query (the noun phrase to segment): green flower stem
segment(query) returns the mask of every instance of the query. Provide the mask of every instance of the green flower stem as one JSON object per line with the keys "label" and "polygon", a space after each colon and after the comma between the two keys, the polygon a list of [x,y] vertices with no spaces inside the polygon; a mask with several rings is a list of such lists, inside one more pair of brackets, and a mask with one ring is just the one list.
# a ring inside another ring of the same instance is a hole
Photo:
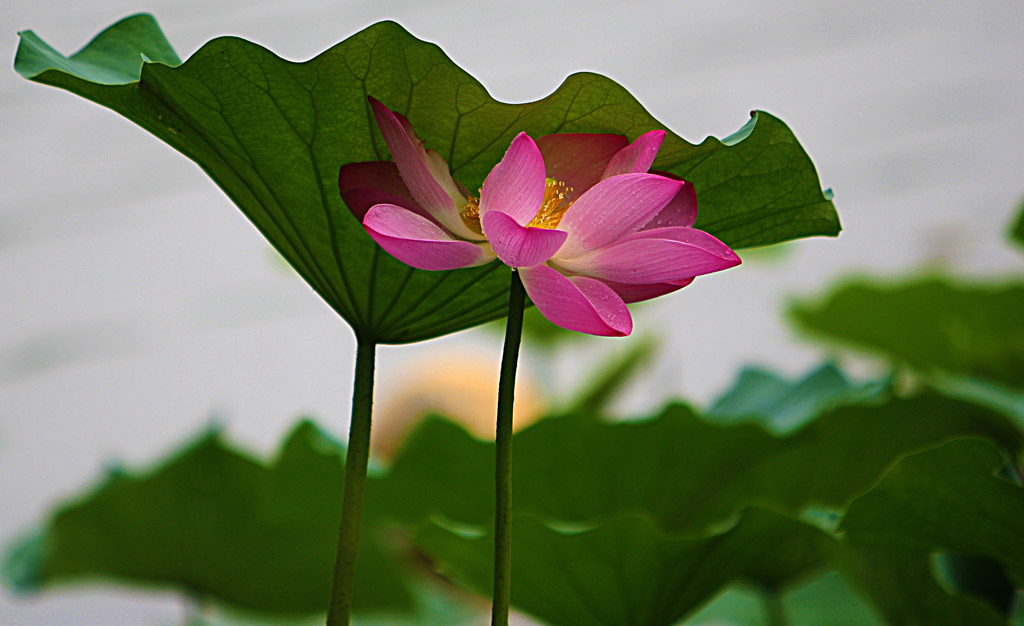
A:
{"label": "green flower stem", "polygon": [[506,330],[498,389],[496,441],[496,502],[495,525],[494,578],[492,612],[492,626],[507,626],[509,619],[511,560],[511,447],[513,424],[513,407],[516,371],[521,340],[525,292],[519,273],[513,269],[511,276],[510,295]]}
{"label": "green flower stem", "polygon": [[350,623],[353,589],[366,485],[370,442],[376,342],[362,337],[358,337],[350,429],[347,450],[345,481],[339,537],[330,603],[327,619],[327,626],[346,626]]}

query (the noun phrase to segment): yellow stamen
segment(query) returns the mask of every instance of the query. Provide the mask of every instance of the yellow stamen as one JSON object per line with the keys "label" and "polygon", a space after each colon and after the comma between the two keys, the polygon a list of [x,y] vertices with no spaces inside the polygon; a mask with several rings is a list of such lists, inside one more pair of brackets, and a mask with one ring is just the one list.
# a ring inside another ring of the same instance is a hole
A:
{"label": "yellow stamen", "polygon": [[[542,203],[537,213],[527,226],[548,229],[556,229],[572,202],[567,196],[573,191],[571,187],[566,186],[563,182],[548,178],[545,182],[545,188]],[[479,198],[475,196],[469,195],[460,213],[461,217],[466,225],[475,232],[481,233]]]}
{"label": "yellow stamen", "polygon": [[548,178],[545,183],[545,191],[541,207],[528,226],[549,229],[557,228],[566,211],[571,206],[572,201],[567,199],[573,188],[566,186],[563,182]]}
{"label": "yellow stamen", "polygon": [[467,201],[460,213],[460,215],[466,225],[475,232],[482,233],[479,211],[479,198],[471,195],[467,197]]}

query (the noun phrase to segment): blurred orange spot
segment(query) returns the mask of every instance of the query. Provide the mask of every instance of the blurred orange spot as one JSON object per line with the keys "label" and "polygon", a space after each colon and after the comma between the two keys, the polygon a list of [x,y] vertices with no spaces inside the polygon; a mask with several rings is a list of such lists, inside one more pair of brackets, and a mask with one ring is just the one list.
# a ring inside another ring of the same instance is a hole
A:
{"label": "blurred orange spot", "polygon": [[[387,395],[377,398],[371,442],[371,453],[380,460],[392,460],[413,427],[427,414],[438,413],[462,425],[477,438],[493,440],[495,428],[499,359],[493,356],[466,352],[449,352],[421,359],[409,364],[391,381],[378,380],[378,390]],[[548,407],[538,384],[520,367],[518,372],[513,416],[515,429],[519,429],[537,420]]]}

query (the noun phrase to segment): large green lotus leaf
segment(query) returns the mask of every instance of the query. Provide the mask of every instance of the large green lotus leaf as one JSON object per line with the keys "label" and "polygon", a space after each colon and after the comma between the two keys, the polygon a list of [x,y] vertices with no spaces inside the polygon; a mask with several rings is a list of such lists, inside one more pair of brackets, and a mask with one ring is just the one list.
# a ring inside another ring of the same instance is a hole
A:
{"label": "large green lotus leaf", "polygon": [[[16,548],[6,569],[16,585],[25,591],[80,580],[109,579],[136,584],[156,584],[258,612],[297,614],[322,612],[328,604],[341,506],[334,494],[341,491],[344,472],[343,449],[305,421],[292,432],[274,463],[266,465],[226,445],[216,432],[190,443],[157,468],[139,474],[114,471],[100,487],[57,510],[40,536]],[[372,522],[360,545],[360,573],[354,594],[357,611],[410,609],[412,595],[374,533]]]}
{"label": "large green lotus leaf", "polygon": [[[668,531],[699,530],[726,520],[747,504],[767,504],[797,513],[809,507],[840,508],[858,493],[870,487],[894,461],[907,452],[930,447],[957,435],[981,435],[1016,449],[1022,435],[999,413],[927,392],[912,399],[876,398],[864,404],[840,406],[791,436],[777,437],[752,424],[724,425],[706,422],[684,405],[672,405],[654,419],[611,424],[582,414],[546,419],[516,434],[513,443],[513,500],[518,513],[575,524],[588,523],[629,514],[646,514]],[[415,523],[436,514],[464,524],[487,526],[493,516],[493,443],[476,440],[455,424],[437,418],[427,420],[413,433],[388,475],[371,486],[368,496],[384,514]]]}
{"label": "large green lotus leaf", "polygon": [[990,380],[1014,387],[1024,387],[1024,284],[1018,283],[986,285],[954,282],[948,279],[934,277],[895,284],[863,281],[852,282],[840,287],[818,303],[800,302],[791,307],[790,314],[797,324],[812,333],[874,352],[907,364],[925,373],[940,372]]}
{"label": "large green lotus leaf", "polygon": [[760,423],[773,432],[784,434],[798,429],[832,407],[845,403],[861,400],[884,393],[888,386],[887,380],[854,384],[833,364],[825,364],[807,374],[798,381],[791,382],[773,372],[755,367],[743,368],[732,387],[713,402],[705,415],[710,420],[723,423],[734,423],[744,421]]}
{"label": "large green lotus leaf", "polygon": [[1024,586],[1024,489],[993,475],[1006,466],[1006,459],[988,442],[975,439],[959,439],[938,448],[906,456],[897,463],[872,490],[851,503],[840,527],[852,539],[861,544],[895,549],[927,551],[940,549],[955,553],[984,555],[1007,565]]}
{"label": "large green lotus leaf", "polygon": [[[455,176],[471,189],[477,188],[517,133],[594,132],[625,134],[631,139],[648,130],[663,127],[624,88],[604,76],[586,73],[572,74],[553,94],[536,102],[514,105],[493,100],[480,83],[452,62],[437,46],[418,40],[394,22],[377,23],[304,63],[292,63],[249,41],[228,37],[211,40],[181,65],[152,17],[138,14],[113,25],[75,55],[64,57],[31,32],[23,32],[14,68],[24,77],[72,91],[126,116],[199,164],[315,290],[365,338],[387,343],[411,342],[438,336],[501,316],[507,306],[508,276],[500,264],[448,272],[424,272],[407,267],[380,250],[346,209],[337,190],[338,171],[343,164],[389,157],[369,110],[368,94],[407,116],[425,143],[447,159]],[[758,111],[741,130],[724,140],[710,138],[694,146],[670,132],[654,166],[693,181],[701,207],[698,225],[735,247],[764,245],[805,236],[838,234],[839,222],[829,196],[823,192],[810,159],[783,121]]]}
{"label": "large green lotus leaf", "polygon": [[[573,626],[640,624],[651,626],[670,625],[703,603],[734,579],[749,579],[760,585],[778,585],[823,563],[834,541],[820,530],[763,509],[751,508],[729,531],[683,537],[666,535],[646,518],[623,518],[580,532],[553,528],[532,517],[513,519],[512,604],[552,625]],[[415,540],[444,574],[483,594],[489,593],[491,583],[493,535],[469,536],[436,523],[426,526]]]}

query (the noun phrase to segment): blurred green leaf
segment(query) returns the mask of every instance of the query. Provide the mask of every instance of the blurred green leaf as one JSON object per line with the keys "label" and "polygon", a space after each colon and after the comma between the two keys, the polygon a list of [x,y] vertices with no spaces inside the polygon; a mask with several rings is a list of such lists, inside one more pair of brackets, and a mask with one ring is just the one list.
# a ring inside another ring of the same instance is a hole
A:
{"label": "blurred green leaf", "polygon": [[1014,420],[1020,430],[1024,431],[1024,389],[1008,387],[988,379],[980,379],[941,373],[926,377],[926,381],[929,386],[945,395],[988,407],[998,411]]}
{"label": "blurred green leaf", "polygon": [[869,597],[890,625],[937,626],[998,626],[1007,623],[995,610],[973,599],[951,595],[938,584],[933,576],[925,553],[891,548],[871,548],[845,542],[840,563],[843,574]]}
{"label": "blurred green leaf", "polygon": [[[759,505],[799,516],[818,509],[837,518],[852,499],[870,490],[897,460],[909,453],[931,448],[960,435],[981,435],[1014,451],[1021,447],[1021,433],[1003,415],[929,391],[908,400],[877,393],[827,411],[795,433],[775,437],[754,424],[710,424],[684,406],[673,406],[651,420],[609,423],[581,414],[546,419],[516,434],[513,446],[513,500],[518,517],[514,526],[513,603],[553,624],[671,624],[735,579],[752,580],[765,587],[789,587],[831,560],[828,535],[790,519],[779,527],[741,524],[728,532],[743,509]],[[388,474],[370,490],[378,514],[396,517],[421,530],[416,542],[437,562],[442,572],[484,594],[488,589],[492,548],[488,530],[493,511],[493,445],[475,440],[457,425],[433,417],[415,431]],[[728,555],[731,566],[717,560],[716,548],[728,535],[743,543],[744,556]],[[787,544],[788,531],[794,539],[810,531],[825,543]],[[892,577],[907,576],[898,563]],[[937,597],[949,598],[932,580]],[[757,512],[783,520],[781,513]]]}
{"label": "blurred green leaf", "polygon": [[763,591],[748,584],[734,583],[727,587],[706,605],[677,623],[677,626],[769,626],[764,604]]}
{"label": "blurred green leaf", "polygon": [[877,353],[927,373],[938,371],[991,380],[1019,388],[1024,386],[1024,284],[1015,283],[988,285],[973,283],[958,284],[948,278],[925,278],[896,284],[862,281],[848,282],[817,303],[799,302],[790,307],[790,315],[799,326],[817,335]]}
{"label": "blurred green leaf", "polygon": [[[369,113],[368,94],[407,116],[425,143],[448,159],[454,175],[470,189],[476,188],[520,130],[535,136],[556,132],[620,133],[632,138],[650,129],[663,128],[624,88],[605,77],[584,72],[570,76],[553,94],[537,102],[515,105],[496,102],[476,80],[453,63],[437,46],[418,40],[394,22],[376,23],[305,63],[289,63],[254,43],[231,37],[212,39],[181,65],[152,16],[136,15],[111,26],[80,52],[65,58],[30,31],[23,32],[14,68],[28,79],[66,89],[124,115],[192,159],[211,177],[301,275],[360,335],[384,343],[402,343],[431,338],[500,317],[507,305],[507,277],[501,263],[450,272],[422,272],[401,264],[376,246],[344,206],[337,189],[338,170],[345,163],[387,159],[386,148]],[[669,132],[654,167],[688,178],[696,187],[701,208],[698,225],[734,247],[763,245],[811,235],[836,235],[840,225],[829,195],[823,194],[812,162],[783,121],[757,111],[740,131],[721,141],[710,137],[696,146]]]}
{"label": "blurred green leaf", "polygon": [[[351,626],[479,626],[481,616],[490,607],[481,599],[469,598],[465,592],[425,569],[409,570],[410,588],[414,598],[415,609],[411,611],[381,611],[359,613],[353,616]],[[322,615],[299,618],[293,616],[283,617],[265,614],[243,613],[219,606],[204,608],[201,622],[196,622],[194,626],[323,626],[324,620]],[[185,626],[193,626],[191,621]]]}
{"label": "blurred green leaf", "polygon": [[[75,581],[106,578],[129,583],[167,586],[249,610],[293,614],[323,612],[329,598],[341,505],[337,497],[344,479],[343,449],[308,422],[302,422],[291,432],[274,464],[264,464],[228,446],[216,431],[191,442],[153,470],[140,473],[112,472],[99,487],[58,509],[41,534],[14,549],[6,570],[17,578],[11,582],[25,590]],[[360,576],[356,583],[355,602],[360,611],[410,609],[412,597],[392,560],[375,536],[372,523],[360,546]]]}
{"label": "blurred green leaf", "polygon": [[[582,414],[546,419],[515,435],[513,446],[513,501],[518,518],[514,527],[513,603],[555,624],[673,623],[736,578],[750,579],[765,587],[787,587],[829,560],[830,548],[800,550],[756,524],[741,533],[747,555],[736,559],[737,571],[718,561],[708,541],[716,542],[749,506],[764,506],[794,517],[821,510],[837,519],[851,499],[870,490],[898,458],[961,436],[983,436],[1016,451],[1021,445],[1021,434],[1003,415],[928,391],[909,400],[879,394],[831,409],[795,433],[778,438],[751,424],[724,425],[709,423],[684,406],[675,404],[650,421],[607,423]],[[455,424],[433,417],[415,431],[389,473],[369,490],[379,515],[392,516],[422,530],[416,542],[452,576],[482,593],[490,582],[493,444],[473,439]]]}
{"label": "blurred green leaf", "polygon": [[[747,504],[770,504],[796,514],[811,506],[839,507],[872,484],[901,455],[962,435],[984,435],[1013,449],[1021,444],[1021,434],[1001,415],[978,406],[927,393],[912,399],[877,398],[868,403],[838,407],[795,434],[780,439],[751,424],[725,425],[708,423],[683,404],[669,407],[655,419],[609,424],[584,414],[545,419],[515,435],[513,445],[513,498],[517,513],[574,523],[591,522],[631,514],[648,515],[667,531],[700,530],[726,520]],[[389,474],[371,487],[368,497],[377,501],[384,514],[415,523],[437,514],[459,523],[486,526],[493,515],[493,443],[476,440],[455,424],[435,418],[426,420],[410,437]]]}
{"label": "blurred green leaf", "polygon": [[612,400],[631,383],[635,376],[654,356],[657,344],[648,336],[634,341],[609,357],[602,359],[596,370],[586,377],[583,388],[578,390],[566,412],[598,416],[604,414]]}
{"label": "blurred green leaf", "polygon": [[1023,434],[1004,416],[979,406],[950,399],[930,391],[907,399],[876,400],[863,405],[847,405],[825,415],[789,439],[789,445],[783,451],[752,468],[753,478],[752,494],[765,494],[792,509],[806,507],[808,503],[836,508],[846,504],[854,496],[870,487],[892,463],[907,453],[930,447],[954,437],[973,436],[985,437],[1010,450],[1020,450]]}
{"label": "blurred green leaf", "polygon": [[731,388],[715,401],[705,414],[709,420],[724,423],[733,423],[747,421],[759,423],[772,432],[783,434],[795,431],[827,410],[843,403],[861,400],[884,393],[888,386],[887,380],[856,384],[850,382],[844,374],[832,364],[824,364],[798,381],[791,382],[770,371],[754,367],[747,367],[742,370]]}
{"label": "blurred green leaf", "polygon": [[845,626],[880,626],[882,622],[872,607],[848,585],[846,581],[834,572],[829,572],[807,582],[785,594],[783,598],[787,621],[790,626],[819,626],[825,624],[841,624]]}
{"label": "blurred green leaf", "polygon": [[[783,593],[781,599],[787,625],[792,626],[820,626],[824,625],[861,626],[881,626],[882,622],[863,598],[853,591],[840,576],[833,572],[827,572],[796,585]],[[765,591],[741,583],[733,585],[679,626],[774,626],[766,614]]]}
{"label": "blurred green leaf", "polygon": [[[764,509],[747,510],[738,523],[726,532],[694,537],[676,537],[664,534],[645,518],[623,518],[581,532],[563,531],[526,516],[513,520],[512,604],[554,625],[571,626],[641,624],[648,626],[669,625],[704,602],[732,579],[752,577],[762,584],[776,584],[821,563],[833,541],[821,531]],[[493,535],[468,536],[431,523],[418,535],[417,542],[438,564],[442,572],[485,594],[491,586]]]}
{"label": "blurred green leaf", "polygon": [[841,524],[841,530],[858,543],[869,546],[925,552],[940,549],[955,553],[984,555],[1003,563],[1014,573],[1019,584],[1024,585],[1024,490],[993,475],[1006,466],[1006,459],[989,442],[973,439],[959,439],[940,447],[903,457],[871,491],[852,502]]}
{"label": "blurred green leaf", "polygon": [[1001,613],[1009,614],[1012,610],[1017,590],[1006,574],[1006,568],[996,560],[986,556],[943,553],[933,555],[934,571],[936,577],[944,587],[959,595],[972,596],[987,603]]}
{"label": "blurred green leaf", "polygon": [[[582,334],[559,327],[549,321],[536,308],[532,307],[524,311],[523,326],[523,341],[533,349],[550,349],[567,341],[584,338]],[[505,329],[504,323],[495,323],[494,329],[503,336]]]}
{"label": "blurred green leaf", "polygon": [[1010,234],[1011,240],[1015,241],[1018,245],[1024,246],[1024,201],[1022,201],[1016,217],[1015,224],[1011,227]]}

